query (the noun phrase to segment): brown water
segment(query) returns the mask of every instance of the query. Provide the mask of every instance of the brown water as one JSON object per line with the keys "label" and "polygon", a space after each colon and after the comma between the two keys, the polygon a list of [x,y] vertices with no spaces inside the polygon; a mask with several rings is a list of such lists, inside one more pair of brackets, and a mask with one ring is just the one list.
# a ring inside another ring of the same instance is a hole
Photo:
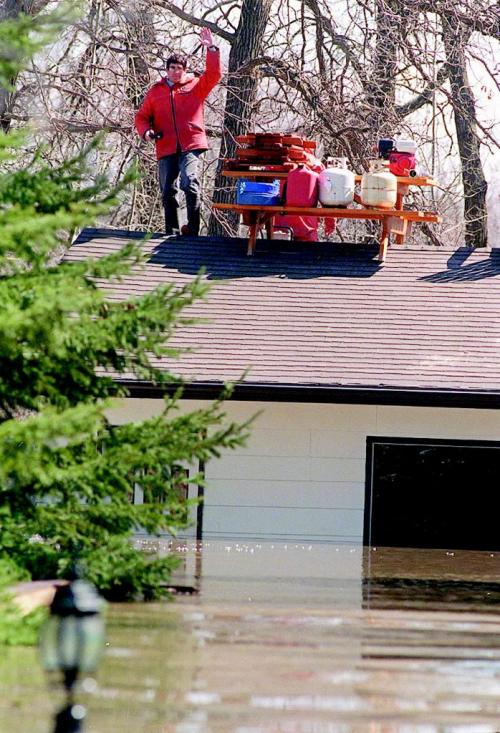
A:
{"label": "brown water", "polygon": [[[492,733],[500,730],[500,553],[483,553],[352,548],[301,544],[266,544],[226,542],[179,546],[183,561],[174,581],[181,590],[196,588],[198,593],[177,594],[175,603],[117,606],[109,608],[107,653],[100,669],[98,687],[92,694],[81,693],[90,707],[86,733],[128,732],[141,733],[438,733]],[[32,650],[10,651],[0,660],[0,732],[48,732],[58,696],[48,692]]]}

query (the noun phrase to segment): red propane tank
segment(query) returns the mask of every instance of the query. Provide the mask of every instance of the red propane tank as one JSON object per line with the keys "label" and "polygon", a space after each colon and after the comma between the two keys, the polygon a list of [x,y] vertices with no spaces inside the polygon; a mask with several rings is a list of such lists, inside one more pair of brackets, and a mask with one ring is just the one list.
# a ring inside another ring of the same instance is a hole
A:
{"label": "red propane tank", "polygon": [[289,206],[306,207],[316,207],[318,199],[318,173],[309,169],[303,165],[299,165],[298,167],[290,171],[287,178],[286,191],[286,204]]}
{"label": "red propane tank", "polygon": [[389,169],[391,173],[397,176],[405,176],[414,175],[413,171],[415,171],[416,165],[416,156],[414,153],[404,152],[391,152],[389,156]]}

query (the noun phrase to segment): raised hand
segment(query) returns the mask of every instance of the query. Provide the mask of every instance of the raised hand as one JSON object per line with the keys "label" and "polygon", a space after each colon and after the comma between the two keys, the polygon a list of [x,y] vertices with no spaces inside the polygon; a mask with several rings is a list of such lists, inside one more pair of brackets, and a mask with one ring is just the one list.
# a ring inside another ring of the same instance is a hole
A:
{"label": "raised hand", "polygon": [[200,34],[200,38],[201,44],[207,47],[213,45],[212,33],[211,32],[208,28],[204,27],[201,30]]}

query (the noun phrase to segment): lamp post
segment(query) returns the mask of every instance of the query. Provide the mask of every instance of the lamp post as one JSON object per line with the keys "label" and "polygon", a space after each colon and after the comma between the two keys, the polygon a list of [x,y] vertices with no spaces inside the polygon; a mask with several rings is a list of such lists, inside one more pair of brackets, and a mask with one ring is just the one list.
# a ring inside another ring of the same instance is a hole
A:
{"label": "lamp post", "polygon": [[66,705],[57,713],[54,733],[76,733],[81,730],[86,711],[83,705],[74,704],[74,687],[80,673],[91,673],[95,671],[104,647],[104,623],[101,613],[105,602],[99,595],[93,585],[77,577],[68,584],[57,588],[50,610],[50,615],[42,631],[40,639],[40,649],[42,665],[47,672],[61,672],[66,695]]}

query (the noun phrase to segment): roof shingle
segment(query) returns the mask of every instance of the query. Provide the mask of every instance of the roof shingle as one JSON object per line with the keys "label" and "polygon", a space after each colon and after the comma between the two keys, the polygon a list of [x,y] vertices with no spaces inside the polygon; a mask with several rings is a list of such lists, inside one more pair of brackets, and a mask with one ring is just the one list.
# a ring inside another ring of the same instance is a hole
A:
{"label": "roof shingle", "polygon": [[[262,385],[327,386],[421,390],[500,391],[500,250],[422,250],[392,247],[383,268],[376,259],[377,247],[315,243],[260,242],[256,256],[246,257],[244,240],[209,238],[167,240],[158,235],[143,244],[148,255],[146,268],[129,276],[115,286],[111,298],[123,298],[144,293],[160,283],[172,282],[182,285],[204,268],[204,277],[214,285],[206,301],[191,306],[190,313],[211,320],[176,332],[174,345],[197,347],[178,362],[165,365],[188,381],[207,383],[238,380],[246,368],[251,368],[244,381]],[[69,252],[68,259],[103,256],[122,246],[126,237],[141,238],[141,233],[86,229]]]}

